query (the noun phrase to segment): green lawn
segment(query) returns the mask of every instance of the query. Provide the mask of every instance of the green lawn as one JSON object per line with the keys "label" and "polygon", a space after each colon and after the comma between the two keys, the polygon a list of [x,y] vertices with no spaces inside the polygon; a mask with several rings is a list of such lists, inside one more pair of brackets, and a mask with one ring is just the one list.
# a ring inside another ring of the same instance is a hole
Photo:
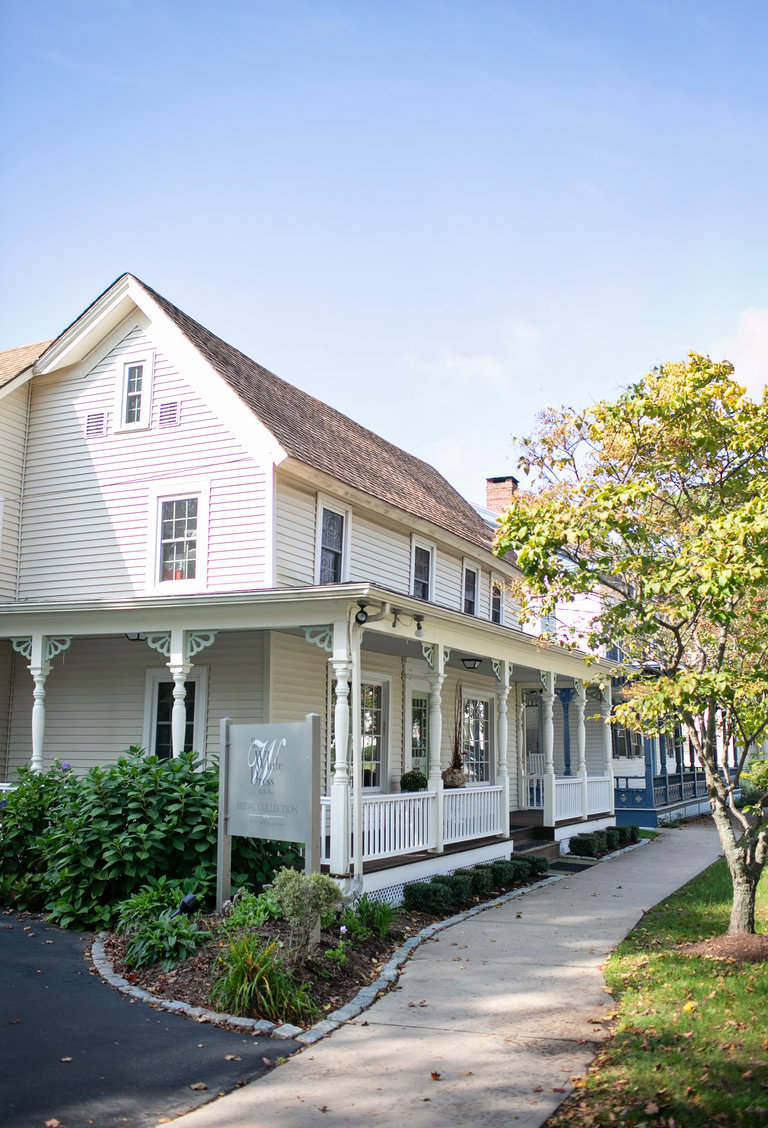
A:
{"label": "green lawn", "polygon": [[[768,1128],[768,964],[744,964],[682,955],[675,950],[678,945],[725,933],[728,925],[732,883],[723,859],[683,889],[648,913],[610,959],[605,976],[617,1003],[614,1036],[599,1055],[583,1085],[547,1123],[547,1127],[619,1125],[658,1128],[714,1128],[720,1126]],[[768,879],[764,876],[758,897],[758,931],[768,932]]]}

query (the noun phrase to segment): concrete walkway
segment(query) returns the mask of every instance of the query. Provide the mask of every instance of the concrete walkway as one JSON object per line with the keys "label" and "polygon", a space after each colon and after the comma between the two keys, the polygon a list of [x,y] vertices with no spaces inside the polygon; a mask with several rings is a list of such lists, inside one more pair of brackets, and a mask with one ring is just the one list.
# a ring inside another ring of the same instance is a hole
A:
{"label": "concrete walkway", "polygon": [[657,839],[457,923],[421,945],[403,971],[398,985],[358,1018],[291,1059],[271,1074],[180,1119],[182,1128],[300,1128],[331,1123],[337,1128],[388,1128],[406,1118],[410,1128],[464,1128],[472,1121],[486,1128],[540,1128],[586,1071],[607,1032],[612,1003],[601,972],[607,956],[647,910],[691,879],[722,854],[715,828],[709,823],[664,830]]}

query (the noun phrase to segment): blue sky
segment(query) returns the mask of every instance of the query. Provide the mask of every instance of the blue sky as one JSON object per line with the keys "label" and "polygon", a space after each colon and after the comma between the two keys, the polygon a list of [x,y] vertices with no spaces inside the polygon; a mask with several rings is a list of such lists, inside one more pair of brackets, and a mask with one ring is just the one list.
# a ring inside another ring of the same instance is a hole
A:
{"label": "blue sky", "polygon": [[483,501],[485,477],[515,472],[513,436],[527,433],[546,403],[584,404],[614,393],[656,364],[696,350],[731,359],[752,390],[764,386],[768,364],[768,6],[760,0],[341,0],[6,0],[0,9],[0,239],[0,349],[56,335],[116,277],[127,269],[265,366],[433,464],[471,500]]}

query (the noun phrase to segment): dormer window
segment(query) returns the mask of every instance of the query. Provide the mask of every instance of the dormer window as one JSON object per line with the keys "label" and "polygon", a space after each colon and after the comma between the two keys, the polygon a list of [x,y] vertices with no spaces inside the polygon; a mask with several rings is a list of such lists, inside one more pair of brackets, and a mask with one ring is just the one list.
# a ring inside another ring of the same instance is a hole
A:
{"label": "dormer window", "polygon": [[123,364],[119,409],[120,429],[124,430],[149,428],[150,422],[153,359],[151,354],[138,358],[133,358]]}

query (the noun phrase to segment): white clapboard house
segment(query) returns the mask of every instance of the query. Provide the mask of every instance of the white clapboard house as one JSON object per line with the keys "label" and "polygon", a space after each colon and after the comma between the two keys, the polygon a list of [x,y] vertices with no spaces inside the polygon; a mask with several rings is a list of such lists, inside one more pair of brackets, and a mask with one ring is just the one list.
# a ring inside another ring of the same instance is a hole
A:
{"label": "white clapboard house", "polygon": [[[191,748],[208,756],[218,754],[220,722],[297,721],[314,712],[322,717],[323,861],[336,876],[364,872],[366,888],[384,890],[418,874],[508,855],[528,835],[561,843],[577,830],[614,821],[609,692],[586,684],[605,665],[587,666],[581,653],[542,643],[519,628],[509,588],[515,565],[492,555],[492,527],[433,468],[275,376],[200,325],[136,278],[125,273],[54,340],[0,355],[0,780],[9,781],[22,763],[43,769],[57,758],[80,770],[115,760],[131,744],[163,757]],[[466,786],[444,789],[441,774],[451,760],[457,719]],[[427,791],[400,793],[400,776],[419,767],[429,779]]]}

